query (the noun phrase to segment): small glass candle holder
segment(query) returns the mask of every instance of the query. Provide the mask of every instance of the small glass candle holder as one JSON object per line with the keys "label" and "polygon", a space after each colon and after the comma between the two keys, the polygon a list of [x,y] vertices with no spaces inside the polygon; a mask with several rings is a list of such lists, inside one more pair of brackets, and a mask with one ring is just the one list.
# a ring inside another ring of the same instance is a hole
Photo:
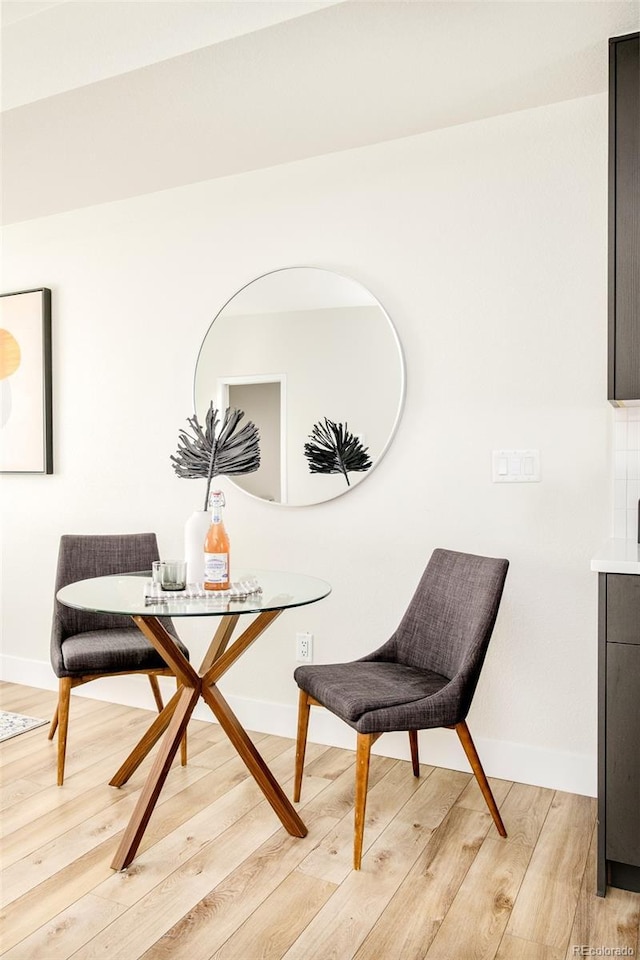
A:
{"label": "small glass candle holder", "polygon": [[158,584],[163,591],[177,591],[184,590],[186,586],[186,561],[171,560],[169,561],[154,561],[152,567],[152,574],[154,583]]}

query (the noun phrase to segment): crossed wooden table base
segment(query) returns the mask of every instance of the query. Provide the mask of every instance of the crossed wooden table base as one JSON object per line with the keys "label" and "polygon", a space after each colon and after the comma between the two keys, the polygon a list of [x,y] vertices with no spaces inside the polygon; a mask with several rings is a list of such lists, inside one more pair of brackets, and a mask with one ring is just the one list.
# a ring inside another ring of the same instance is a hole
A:
{"label": "crossed wooden table base", "polygon": [[217,683],[235,662],[280,614],[282,609],[264,611],[228,646],[240,614],[223,615],[198,672],[188,661],[158,618],[154,616],[134,615],[132,619],[174,672],[180,683],[179,689],[158,716],[109,783],[117,788],[125,784],[164,733],[163,741],[112,863],[113,870],[123,870],[133,861],[142,838],[196,704],[202,696],[288,832],[293,836],[305,837],[307,829],[218,688]]}

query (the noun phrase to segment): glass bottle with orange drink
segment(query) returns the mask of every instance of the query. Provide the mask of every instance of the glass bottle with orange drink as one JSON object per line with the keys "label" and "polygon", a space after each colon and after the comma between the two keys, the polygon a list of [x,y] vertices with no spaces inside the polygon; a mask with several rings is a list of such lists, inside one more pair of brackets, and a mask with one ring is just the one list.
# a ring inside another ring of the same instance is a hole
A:
{"label": "glass bottle with orange drink", "polygon": [[212,513],[211,522],[204,544],[204,586],[206,590],[216,591],[230,589],[230,548],[229,539],[222,518],[222,510],[225,505],[225,499],[222,491],[216,490],[211,492],[210,503]]}

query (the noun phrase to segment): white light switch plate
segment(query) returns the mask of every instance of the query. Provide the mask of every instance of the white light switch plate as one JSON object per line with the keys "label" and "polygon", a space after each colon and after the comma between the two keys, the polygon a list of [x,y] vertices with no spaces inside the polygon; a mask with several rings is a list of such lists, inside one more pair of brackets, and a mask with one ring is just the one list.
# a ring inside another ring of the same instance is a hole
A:
{"label": "white light switch plate", "polygon": [[536,449],[500,449],[492,451],[492,478],[495,483],[511,483],[540,482],[540,452]]}

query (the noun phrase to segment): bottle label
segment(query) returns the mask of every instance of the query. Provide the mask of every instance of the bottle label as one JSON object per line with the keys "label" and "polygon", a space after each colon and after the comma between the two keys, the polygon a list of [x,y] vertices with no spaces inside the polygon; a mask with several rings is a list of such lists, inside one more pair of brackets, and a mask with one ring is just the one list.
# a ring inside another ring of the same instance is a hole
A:
{"label": "bottle label", "polygon": [[205,582],[216,584],[226,583],[229,578],[229,557],[227,553],[204,553],[204,578]]}

